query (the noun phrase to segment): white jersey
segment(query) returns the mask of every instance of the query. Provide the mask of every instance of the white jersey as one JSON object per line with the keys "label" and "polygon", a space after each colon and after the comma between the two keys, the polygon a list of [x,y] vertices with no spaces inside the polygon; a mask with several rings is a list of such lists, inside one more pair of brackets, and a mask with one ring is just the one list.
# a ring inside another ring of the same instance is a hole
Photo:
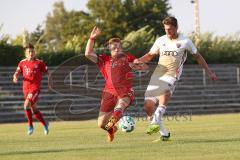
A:
{"label": "white jersey", "polygon": [[179,34],[177,39],[173,40],[171,40],[165,35],[158,38],[153,45],[150,51],[151,54],[158,54],[159,56],[158,66],[156,68],[154,72],[155,76],[162,77],[168,77],[176,79],[179,79],[181,75],[183,67],[183,65],[187,57],[187,51],[188,51],[192,54],[197,54],[197,50],[196,48],[190,39],[186,37],[181,34]]}

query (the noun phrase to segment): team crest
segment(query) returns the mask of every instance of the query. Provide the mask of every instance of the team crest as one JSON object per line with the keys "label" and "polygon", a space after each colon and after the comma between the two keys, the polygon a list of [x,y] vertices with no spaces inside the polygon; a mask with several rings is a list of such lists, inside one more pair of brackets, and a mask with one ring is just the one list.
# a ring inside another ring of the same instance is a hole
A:
{"label": "team crest", "polygon": [[181,46],[180,42],[179,44],[178,42],[176,45],[177,48],[180,48]]}
{"label": "team crest", "polygon": [[34,68],[38,68],[38,65],[36,64],[35,63]]}

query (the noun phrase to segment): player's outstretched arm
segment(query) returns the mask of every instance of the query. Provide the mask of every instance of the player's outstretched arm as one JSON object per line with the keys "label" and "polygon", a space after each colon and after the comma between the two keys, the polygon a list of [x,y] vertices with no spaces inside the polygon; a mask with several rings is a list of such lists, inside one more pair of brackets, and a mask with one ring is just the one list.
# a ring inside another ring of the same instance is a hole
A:
{"label": "player's outstretched arm", "polygon": [[19,66],[13,76],[13,83],[16,83],[14,84],[18,83],[19,70]]}
{"label": "player's outstretched arm", "polygon": [[150,68],[149,67],[147,64],[143,63],[130,63],[129,65],[133,70],[146,71]]}
{"label": "player's outstretched arm", "polygon": [[146,63],[152,60],[153,58],[154,56],[155,58],[155,54],[153,54],[150,52],[147,53],[143,56],[137,59],[135,59],[133,63],[136,64]]}
{"label": "player's outstretched arm", "polygon": [[92,61],[92,62],[97,63],[98,59],[97,55],[93,52],[94,41],[96,37],[100,35],[101,34],[101,30],[96,26],[95,26],[92,31],[90,35],[90,37],[87,43],[85,51],[85,56]]}
{"label": "player's outstretched arm", "polygon": [[193,55],[196,60],[201,67],[205,69],[208,75],[211,80],[216,80],[217,78],[217,77],[213,71],[212,73],[212,71],[209,67],[205,60],[201,55],[202,54],[198,53]]}

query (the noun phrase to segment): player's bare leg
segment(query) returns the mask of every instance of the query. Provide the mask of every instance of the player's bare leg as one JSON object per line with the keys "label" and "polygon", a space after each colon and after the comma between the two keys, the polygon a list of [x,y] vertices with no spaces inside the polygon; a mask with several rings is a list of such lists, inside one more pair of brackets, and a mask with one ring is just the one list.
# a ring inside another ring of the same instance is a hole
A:
{"label": "player's bare leg", "polygon": [[115,108],[114,107],[114,112],[113,112],[108,120],[107,125],[106,123],[105,128],[108,132],[108,140],[109,142],[113,141],[115,132],[117,131],[117,127],[115,125],[119,120],[122,116],[125,109],[129,106],[130,102],[130,98],[128,97],[124,97],[120,99],[119,99]]}
{"label": "player's bare leg", "polygon": [[34,130],[32,120],[33,122],[32,117],[32,111],[30,105],[31,107],[31,103],[27,98],[24,102],[24,108],[26,117],[28,121],[28,130],[27,134],[30,135],[32,135],[33,131]]}
{"label": "player's bare leg", "polygon": [[131,101],[129,97],[124,97],[120,99],[119,99],[117,103],[115,108],[114,109],[114,113],[113,111],[112,115],[108,121],[108,122],[105,127],[106,129],[107,130],[108,130],[114,126],[119,120],[122,116],[125,109],[129,106],[130,102]]}
{"label": "player's bare leg", "polygon": [[147,115],[148,120],[152,120],[152,116],[156,108],[156,102],[155,102],[151,100],[148,100],[148,99],[144,101],[144,109]]}
{"label": "player's bare leg", "polygon": [[35,117],[44,127],[44,133],[46,136],[49,132],[49,128],[47,127],[49,127],[49,123],[45,121],[43,117],[41,112],[38,110],[36,102],[35,104],[31,105],[32,112],[34,113]]}
{"label": "player's bare leg", "polygon": [[166,91],[164,94],[159,96],[159,102],[158,106],[155,111],[153,115],[153,117],[150,125],[147,130],[147,134],[151,135],[153,133],[157,133],[160,129],[161,138],[162,140],[166,140],[170,137],[170,133],[168,131],[165,127],[162,120],[163,114],[165,113],[166,109],[166,105],[167,105],[169,100],[171,96],[171,92],[170,91]]}
{"label": "player's bare leg", "polygon": [[108,130],[106,130],[105,126],[108,122],[111,116],[112,116],[112,112],[101,112],[99,113],[98,122],[98,127],[99,127],[107,131],[108,132],[107,139],[108,142],[112,142],[114,138],[114,134],[117,130],[117,127],[114,127]]}
{"label": "player's bare leg", "polygon": [[106,130],[105,127],[105,126],[107,123],[112,114],[112,112],[99,112],[98,121],[98,127],[103,129]]}

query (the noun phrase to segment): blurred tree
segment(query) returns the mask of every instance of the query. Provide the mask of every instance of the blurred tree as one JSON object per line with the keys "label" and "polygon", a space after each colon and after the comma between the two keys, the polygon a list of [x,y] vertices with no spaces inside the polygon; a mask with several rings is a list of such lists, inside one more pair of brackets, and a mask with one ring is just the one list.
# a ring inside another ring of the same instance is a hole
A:
{"label": "blurred tree", "polygon": [[47,52],[46,51],[47,42],[45,38],[44,30],[43,30],[41,25],[38,25],[35,30],[35,31],[30,34],[30,36],[29,41],[33,44],[35,45],[35,49],[37,53],[43,52]]}
{"label": "blurred tree", "polygon": [[167,0],[154,0],[148,1],[150,0],[89,0],[87,5],[92,16],[96,20],[98,24],[104,31],[104,37],[109,38],[115,36],[124,38],[123,37],[131,31],[135,31],[143,27],[149,25],[149,30],[153,28],[153,33],[155,36],[160,35],[164,33],[161,22],[164,17],[168,15],[168,11],[170,7]]}
{"label": "blurred tree", "polygon": [[[123,39],[123,49],[128,52],[132,53],[138,57],[139,57],[146,53],[150,48],[153,44],[155,39],[153,33],[153,29],[152,29],[148,31],[147,28],[149,28],[149,26],[145,26],[145,27],[138,29],[140,30],[130,32],[126,37],[125,35],[124,41]],[[124,44],[128,44],[126,47]]]}
{"label": "blurred tree", "polygon": [[82,11],[71,11],[70,13],[69,11],[68,17],[69,17],[67,22],[64,26],[64,31],[62,32],[64,39],[65,49],[69,50],[73,50],[76,52],[84,52],[87,41],[89,37],[90,32],[94,25],[95,25],[94,20],[91,19],[90,15]]}
{"label": "blurred tree", "polygon": [[17,35],[16,38],[11,40],[11,44],[14,46],[22,46],[23,42],[23,36],[21,35]]}
{"label": "blurred tree", "polygon": [[64,37],[62,33],[64,32],[64,25],[67,23],[68,19],[68,14],[66,10],[65,11],[64,3],[60,1],[61,2],[58,2],[54,3],[53,8],[53,12],[48,14],[46,19],[45,34],[45,39],[47,43],[48,49],[50,51],[57,51],[61,50],[62,47],[63,49],[64,43]]}
{"label": "blurred tree", "polygon": [[44,38],[47,44],[48,48],[48,50],[52,52],[53,51],[70,50],[78,52],[83,51],[84,51],[87,39],[88,39],[88,35],[85,35],[92,29],[95,24],[94,20],[92,19],[91,19],[90,15],[82,11],[74,11],[74,10],[69,12],[65,10],[63,2],[56,2],[53,7],[53,12],[52,14],[48,14],[46,21],[46,26],[44,36]]}
{"label": "blurred tree", "polygon": [[10,39],[9,35],[2,33],[3,24],[0,24],[0,44],[4,44],[2,45],[8,44]]}

